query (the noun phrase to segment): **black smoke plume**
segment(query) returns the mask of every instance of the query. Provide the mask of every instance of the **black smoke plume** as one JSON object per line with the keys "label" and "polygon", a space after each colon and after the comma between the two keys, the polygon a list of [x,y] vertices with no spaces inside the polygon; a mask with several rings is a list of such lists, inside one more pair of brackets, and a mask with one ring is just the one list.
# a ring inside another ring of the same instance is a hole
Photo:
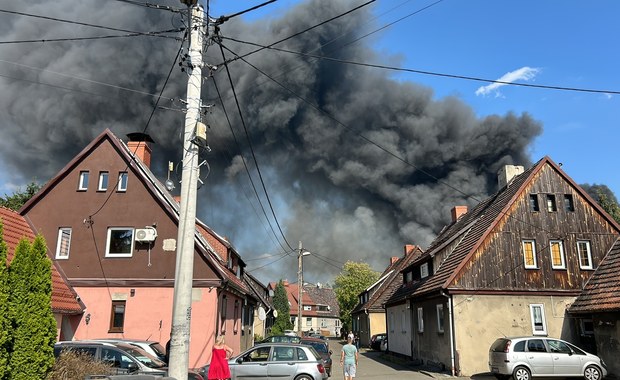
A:
{"label": "black smoke plume", "polygon": [[[527,149],[543,127],[528,115],[494,115],[478,119],[470,107],[454,97],[435,100],[431,89],[413,83],[393,80],[388,72],[265,49],[244,59],[281,83],[287,90],[239,59],[228,64],[250,140],[278,220],[291,246],[296,249],[299,240],[314,254],[304,258],[305,281],[330,282],[345,260],[365,261],[381,272],[387,265],[390,256],[401,256],[404,243],[425,247],[450,219],[450,209],[456,205],[474,205],[496,189],[496,171],[505,164],[530,165]],[[106,127],[119,136],[143,129],[156,99],[123,88],[154,94],[159,92],[180,45],[179,41],[149,37],[127,37],[101,40],[0,45],[0,147],[4,165],[23,179],[48,179]],[[212,80],[204,79],[203,103],[214,104],[205,115],[212,152],[203,155],[211,169],[198,195],[199,217],[235,245],[250,268],[265,266],[253,273],[263,280],[296,279],[296,253],[270,264],[282,251],[265,219],[247,177],[241,157],[245,159],[270,218],[271,212],[260,183],[218,45],[207,48],[206,62],[218,66],[213,75],[224,102],[218,96]],[[56,0],[10,4],[16,11],[140,31],[166,30],[184,25],[180,15],[112,1],[80,1]],[[346,45],[350,41],[378,26],[372,22],[372,8],[367,7],[277,45],[281,48],[359,62],[385,63],[396,58],[378,55],[365,39]],[[267,45],[353,8],[358,1],[314,1],[303,3],[278,17],[248,23],[237,16],[221,25],[221,36]],[[168,160],[179,162],[184,113],[168,110],[182,107],[181,103],[164,100],[146,131],[156,140],[152,168],[163,179]],[[114,32],[40,19],[0,14],[0,33],[4,41],[104,35]],[[163,96],[178,99],[184,98],[187,75],[176,68]],[[257,48],[223,38],[225,47],[241,55]],[[384,152],[369,140],[407,161],[409,165]],[[230,118],[237,142],[233,138],[223,110]],[[224,50],[227,58],[235,57],[229,50]],[[102,86],[96,82],[112,84],[118,87]]]}

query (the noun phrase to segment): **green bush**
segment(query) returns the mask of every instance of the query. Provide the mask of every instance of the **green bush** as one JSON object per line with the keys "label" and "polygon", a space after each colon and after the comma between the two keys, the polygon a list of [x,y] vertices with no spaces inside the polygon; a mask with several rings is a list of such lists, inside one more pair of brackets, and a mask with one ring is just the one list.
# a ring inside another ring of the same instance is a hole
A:
{"label": "green bush", "polygon": [[110,375],[114,373],[114,371],[110,364],[107,364],[100,361],[96,361],[91,355],[74,351],[65,351],[59,356],[47,377],[46,380],[82,380],[91,375]]}

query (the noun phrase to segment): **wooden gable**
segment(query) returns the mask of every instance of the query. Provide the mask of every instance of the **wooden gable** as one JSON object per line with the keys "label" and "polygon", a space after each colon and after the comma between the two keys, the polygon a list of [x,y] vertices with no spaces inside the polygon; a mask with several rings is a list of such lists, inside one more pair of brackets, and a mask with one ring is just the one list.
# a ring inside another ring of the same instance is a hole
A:
{"label": "wooden gable", "polygon": [[[460,289],[498,291],[545,291],[578,293],[613,244],[620,232],[617,226],[586,193],[549,160],[545,159],[540,162],[499,214],[495,224],[480,241],[467,260],[461,266],[459,272],[448,286],[452,290]],[[523,241],[530,241],[535,247],[535,267],[525,268]],[[580,261],[578,242],[587,243],[590,248],[589,266],[584,266],[585,260]],[[557,247],[561,246],[563,253],[563,265],[552,266],[552,243]],[[537,202],[538,210],[534,207]]]}

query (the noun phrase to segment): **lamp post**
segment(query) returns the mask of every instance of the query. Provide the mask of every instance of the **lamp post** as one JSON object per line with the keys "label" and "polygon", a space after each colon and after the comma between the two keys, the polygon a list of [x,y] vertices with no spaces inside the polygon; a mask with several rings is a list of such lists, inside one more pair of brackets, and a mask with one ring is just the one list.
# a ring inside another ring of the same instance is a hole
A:
{"label": "lamp post", "polygon": [[298,336],[302,336],[302,315],[303,303],[302,299],[303,293],[302,295],[303,289],[303,259],[302,261],[303,256],[310,255],[310,252],[303,249],[301,240],[299,242],[298,267],[298,309],[297,328],[297,332]]}

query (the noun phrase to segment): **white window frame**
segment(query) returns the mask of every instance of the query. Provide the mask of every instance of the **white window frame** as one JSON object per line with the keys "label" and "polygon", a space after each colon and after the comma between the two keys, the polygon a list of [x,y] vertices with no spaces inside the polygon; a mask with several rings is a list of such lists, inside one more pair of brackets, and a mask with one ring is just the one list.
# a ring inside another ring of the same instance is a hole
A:
{"label": "white window frame", "polygon": [[[563,242],[560,240],[550,240],[549,243],[549,250],[551,259],[552,269],[566,269],[566,262],[565,255],[563,247]],[[554,264],[553,255],[553,246],[554,244],[558,244],[560,252],[561,263],[560,265],[556,265]]]}
{"label": "white window frame", "polygon": [[419,333],[423,333],[424,331],[424,318],[423,309],[422,307],[418,307],[417,310],[417,314],[418,318],[417,319],[418,331]]}
{"label": "white window frame", "polygon": [[89,175],[89,171],[80,171],[79,176],[78,190],[81,191],[85,191],[88,189]]}
{"label": "white window frame", "polygon": [[[135,229],[132,227],[109,227],[107,232],[106,245],[106,250],[105,257],[132,257],[133,253],[135,238]],[[110,244],[113,231],[127,231],[132,230],[131,247],[131,251],[128,253],[122,253],[110,252]]]}
{"label": "white window frame", "polygon": [[428,263],[424,263],[420,265],[420,275],[421,279],[425,278],[429,276],[429,265]]}
{"label": "white window frame", "polygon": [[[57,241],[56,254],[55,258],[58,259],[67,259],[69,258],[71,242],[72,229],[67,227],[61,227],[58,231]],[[61,251],[62,242],[63,240],[63,236],[65,232],[68,232],[68,240],[66,250],[66,255],[63,255]]]}
{"label": "white window frame", "polygon": [[303,310],[306,311],[311,311],[312,309],[313,308],[309,305],[303,305]]}
{"label": "white window frame", "polygon": [[310,326],[311,328],[313,325],[312,317],[306,317],[306,327]]}
{"label": "white window frame", "polygon": [[119,172],[118,181],[117,191],[120,192],[124,192],[126,191],[128,186],[128,172]]}
{"label": "white window frame", "polygon": [[107,191],[109,184],[109,172],[105,171],[101,171],[99,174],[98,186],[97,190],[100,191]]}
{"label": "white window frame", "polygon": [[[578,240],[577,243],[577,247],[579,263],[581,269],[593,269],[593,267],[591,249],[590,241],[584,240]],[[586,250],[587,255],[588,265],[583,265],[582,259],[582,255],[581,244],[585,244]]]}
{"label": "white window frame", "polygon": [[436,305],[437,315],[437,320],[438,332],[443,334],[444,330],[444,313],[443,304],[438,304]]}
{"label": "white window frame", "polygon": [[[526,239],[522,240],[522,247],[523,253],[524,267],[526,269],[538,269],[537,262],[536,242],[532,239]],[[532,245],[532,251],[534,264],[532,265],[528,265],[526,259],[526,243],[531,243]]]}
{"label": "white window frame", "polygon": [[[532,334],[538,336],[547,336],[547,328],[545,315],[544,304],[529,304],[532,330]],[[542,325],[542,329],[537,331],[536,327],[535,314],[535,309],[540,309],[540,314]]]}

